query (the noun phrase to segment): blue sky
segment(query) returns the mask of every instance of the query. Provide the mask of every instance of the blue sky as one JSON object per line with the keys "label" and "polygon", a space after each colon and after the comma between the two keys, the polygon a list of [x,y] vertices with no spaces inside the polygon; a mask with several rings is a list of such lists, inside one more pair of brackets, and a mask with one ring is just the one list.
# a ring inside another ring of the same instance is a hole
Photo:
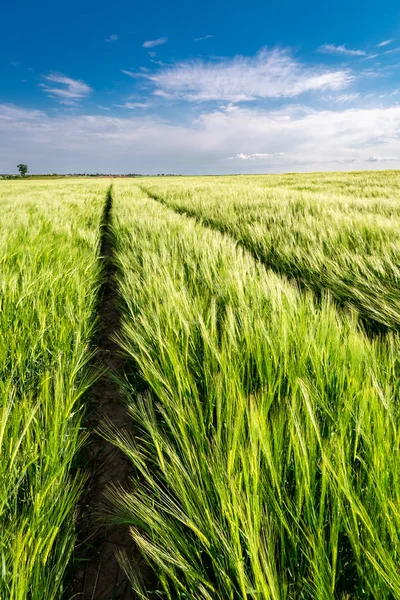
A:
{"label": "blue sky", "polygon": [[2,29],[0,39],[0,173],[15,172],[18,162],[26,162],[32,172],[248,173],[389,168],[400,168],[400,4],[394,0],[379,3],[366,0],[327,2],[285,0],[269,2],[164,2],[130,3],[117,0],[112,3],[73,0],[67,4],[41,1],[34,3],[25,0],[17,4],[8,2],[2,7]]}

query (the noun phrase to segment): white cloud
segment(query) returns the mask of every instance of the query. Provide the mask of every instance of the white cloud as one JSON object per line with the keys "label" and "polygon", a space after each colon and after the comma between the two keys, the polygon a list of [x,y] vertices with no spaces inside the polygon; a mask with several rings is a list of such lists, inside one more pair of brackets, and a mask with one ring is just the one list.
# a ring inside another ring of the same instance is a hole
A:
{"label": "white cloud", "polygon": [[[391,98],[398,95],[400,92],[400,90],[398,89],[394,89],[393,91],[384,93],[383,94],[379,94],[379,96],[376,96],[380,99],[387,98]],[[371,96],[372,97],[373,97],[372,93]]]}
{"label": "white cloud", "polygon": [[388,50],[383,53],[386,55],[388,55],[400,52],[400,47],[398,47],[391,50]]}
{"label": "white cloud", "polygon": [[366,162],[388,162],[397,161],[400,159],[397,157],[384,157],[376,156],[372,156],[367,159],[366,158]]}
{"label": "white cloud", "polygon": [[126,75],[133,78],[140,76],[141,76],[141,74],[137,74],[131,71],[123,69],[121,69],[121,72]]}
{"label": "white cloud", "polygon": [[[296,106],[270,111],[252,108],[232,107],[203,112],[189,124],[171,123],[151,115],[116,117],[110,114],[50,116],[42,111],[27,110],[14,106],[0,105],[0,172],[13,172],[22,155],[31,172],[171,172],[194,173],[267,172],[322,169],[333,170],[340,164],[344,168],[356,168],[359,163],[370,169],[380,168],[389,163],[388,158],[397,156],[399,151],[400,119],[400,105],[384,108],[332,110],[317,110]],[[244,157],[253,156],[257,158],[238,158],[228,161],[225,157],[234,156],[238,148]],[[400,158],[389,161],[392,168],[400,168]]]}
{"label": "white cloud", "polygon": [[156,52],[152,51],[151,51],[149,52],[148,53],[151,58],[157,57],[156,56]]}
{"label": "white cloud", "polygon": [[16,126],[20,120],[22,124],[28,124],[31,122],[39,122],[48,118],[47,115],[44,111],[24,109],[14,105],[4,104],[0,104],[0,123],[3,128],[7,129],[8,124],[12,127]]}
{"label": "white cloud", "polygon": [[119,37],[119,36],[115,34],[112,34],[106,38],[105,41],[108,42],[113,42],[118,41]]}
{"label": "white cloud", "polygon": [[151,48],[157,46],[162,45],[168,42],[168,38],[166,37],[162,37],[154,40],[148,40],[144,42],[143,41],[142,47],[147,48]]}
{"label": "white cloud", "polygon": [[91,86],[80,80],[74,80],[62,74],[57,74],[55,73],[44,76],[47,82],[64,85],[64,88],[56,87],[45,84],[40,84],[40,86],[50,97],[59,99],[60,102],[64,104],[73,104],[77,101],[84,99],[92,90]]}
{"label": "white cloud", "polygon": [[345,45],[341,45],[327,44],[327,43],[322,45],[318,48],[318,52],[322,53],[335,54],[339,54],[351,56],[365,56],[367,52],[360,50],[356,50],[348,49]]}
{"label": "white cloud", "polygon": [[125,102],[124,104],[120,105],[116,105],[117,107],[122,108],[130,109],[147,108],[150,104],[151,103],[135,102]]}
{"label": "white cloud", "polygon": [[232,148],[241,145],[243,154],[283,152],[288,162],[292,161],[313,162],[323,160],[332,160],[352,158],[363,159],[368,151],[370,155],[378,155],[379,151],[374,152],[372,148],[380,149],[383,145],[388,152],[398,146],[398,137],[400,130],[400,106],[395,106],[390,108],[331,110],[313,110],[308,108],[294,107],[271,111],[256,109],[238,108],[229,112],[219,110],[203,114],[199,120],[203,128],[214,135],[224,139],[224,143]]}
{"label": "white cloud", "polygon": [[348,94],[343,94],[335,96],[334,99],[337,102],[342,103],[351,102],[359,98],[360,94],[358,93],[352,93]]}
{"label": "white cloud", "polygon": [[249,154],[239,153],[235,155],[237,156],[231,157],[228,159],[230,160],[265,160],[279,156],[284,156],[284,152],[278,152],[274,153],[257,153]]}
{"label": "white cloud", "polygon": [[268,51],[264,49],[254,57],[239,56],[215,62],[182,62],[172,66],[166,66],[155,73],[143,75],[157,87],[156,91],[190,101],[207,101],[214,100],[234,102],[250,101],[261,98],[293,97],[308,92],[326,90],[339,90],[348,86],[353,78],[349,70],[329,70],[318,67],[307,67],[297,61],[286,50],[276,50]]}
{"label": "white cloud", "polygon": [[153,95],[158,97],[165,98],[172,98],[172,94],[166,92],[162,90],[155,90],[153,93]]}
{"label": "white cloud", "polygon": [[200,41],[206,40],[211,38],[214,36],[209,34],[208,34],[206,35],[205,35],[201,37],[193,38],[193,41],[197,42]]}
{"label": "white cloud", "polygon": [[390,44],[395,40],[392,39],[388,39],[390,40],[385,40],[378,44],[377,43],[377,47],[382,47],[386,46]]}

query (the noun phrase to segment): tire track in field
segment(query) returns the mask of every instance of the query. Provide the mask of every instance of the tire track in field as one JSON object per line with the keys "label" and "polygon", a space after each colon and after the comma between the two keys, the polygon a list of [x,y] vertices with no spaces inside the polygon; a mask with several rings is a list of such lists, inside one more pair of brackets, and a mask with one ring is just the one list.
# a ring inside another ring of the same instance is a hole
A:
{"label": "tire track in field", "polygon": [[97,434],[96,430],[103,421],[108,420],[117,428],[130,430],[132,426],[117,378],[123,376],[125,361],[115,340],[121,326],[121,316],[118,308],[117,269],[114,259],[114,240],[112,232],[112,186],[110,186],[105,202],[101,226],[99,260],[102,267],[102,284],[99,293],[97,312],[98,321],[95,362],[94,369],[102,374],[88,392],[85,426],[90,433],[89,441],[81,453],[84,468],[90,475],[85,494],[80,504],[80,513],[77,520],[78,538],[72,563],[71,585],[66,594],[66,599],[87,600],[133,600],[135,596],[128,580],[118,563],[115,552],[124,549],[132,563],[141,570],[145,570],[139,553],[135,548],[127,525],[106,525],[107,516],[112,510],[111,502],[103,495],[109,484],[123,485],[132,473],[132,464],[123,452]]}
{"label": "tire track in field", "polygon": [[[161,204],[176,213],[193,219],[203,227],[210,229],[228,237],[236,244],[249,253],[253,258],[256,261],[279,276],[284,276],[301,291],[305,291],[312,292],[317,303],[320,301],[324,292],[331,292],[331,299],[339,310],[347,309],[349,305],[333,295],[335,293],[328,287],[317,287],[300,278],[287,270],[279,267],[263,258],[254,247],[237,238],[226,228],[212,220],[202,216],[189,208],[175,206],[170,204],[162,197],[148,190],[142,185],[137,186],[151,199]],[[357,311],[360,325],[364,333],[371,339],[384,335],[391,331],[396,331],[397,328],[391,327],[360,312],[361,309],[355,304],[350,303],[351,307]]]}

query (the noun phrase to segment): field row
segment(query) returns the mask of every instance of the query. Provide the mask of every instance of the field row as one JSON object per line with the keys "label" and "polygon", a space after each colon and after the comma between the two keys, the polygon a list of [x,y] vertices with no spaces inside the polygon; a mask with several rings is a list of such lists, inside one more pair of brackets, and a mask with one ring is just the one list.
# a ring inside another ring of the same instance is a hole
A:
{"label": "field row", "polygon": [[6,600],[20,599],[45,600],[60,597],[63,583],[62,578],[74,545],[73,512],[84,481],[80,474],[71,475],[71,469],[77,450],[86,436],[81,430],[82,396],[93,380],[86,368],[91,355],[89,345],[94,329],[95,306],[100,277],[98,261],[99,228],[104,202],[106,184],[34,184],[27,187],[22,183],[2,183],[0,190],[2,217],[0,229],[1,272],[0,291],[0,455],[0,559],[1,565],[0,598]]}
{"label": "field row", "polygon": [[[120,380],[132,419],[132,431],[119,431],[110,423],[103,424],[102,435],[121,449],[132,462],[133,480],[125,489],[110,487],[109,495],[116,509],[111,521],[131,527],[131,534],[157,581],[156,590],[143,581],[141,569],[121,548],[120,559],[138,597],[177,600],[400,600],[399,566],[400,546],[400,448],[398,299],[396,293],[398,254],[399,187],[395,176],[327,174],[320,176],[143,179],[115,181],[112,188],[112,230],[123,326],[117,338],[127,363]],[[102,216],[110,180],[2,183],[0,190],[4,219],[0,228],[1,269],[0,418],[0,500],[0,599],[37,600],[60,598],[65,592],[65,573],[75,542],[74,511],[86,478],[76,470],[76,456],[86,437],[82,419],[85,411],[85,392],[98,375],[89,369],[102,274],[99,259]],[[370,322],[393,330],[371,339],[360,325],[359,313]],[[337,300],[353,309],[338,309]]]}
{"label": "field row", "polygon": [[[400,598],[398,560],[400,548],[399,392],[399,338],[394,334],[371,342],[359,329],[356,316],[339,313],[327,296],[316,304],[312,294],[301,293],[287,281],[265,269],[234,241],[152,201],[143,191],[121,182],[114,190],[122,295],[125,303],[123,347],[150,390],[139,398],[133,386],[130,390],[134,438],[109,431],[132,461],[138,473],[138,484],[129,491],[112,495],[122,518],[133,526],[132,535],[155,570],[167,598],[235,599],[256,598],[273,599]],[[146,598],[146,591],[140,588],[135,565],[126,564],[132,580]]]}
{"label": "field row", "polygon": [[141,187],[151,196],[176,210],[197,218],[207,226],[211,226],[230,235],[274,271],[295,279],[302,285],[320,293],[327,289],[340,304],[355,308],[374,330],[384,327],[398,329],[400,322],[400,302],[398,291],[400,280],[399,258],[400,254],[400,188],[397,174],[381,174],[325,174],[298,176],[212,178],[172,179],[167,182],[144,182]]}

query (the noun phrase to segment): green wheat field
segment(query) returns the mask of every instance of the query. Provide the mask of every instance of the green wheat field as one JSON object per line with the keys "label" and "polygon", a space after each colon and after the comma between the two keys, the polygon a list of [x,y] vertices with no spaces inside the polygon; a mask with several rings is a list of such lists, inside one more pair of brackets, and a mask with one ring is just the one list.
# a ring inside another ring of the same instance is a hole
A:
{"label": "green wheat field", "polygon": [[95,368],[98,293],[104,277],[100,259],[103,210],[111,187],[114,252],[122,327],[116,337],[127,368],[119,381],[131,419],[131,430],[118,430],[111,420],[101,424],[101,435],[123,451],[132,462],[132,478],[124,488],[111,485],[107,493],[114,509],[103,517],[111,526],[126,525],[158,585],[150,590],[137,563],[121,550],[118,558],[138,598],[176,600],[400,600],[400,172],[374,172],[296,174],[256,176],[30,180],[0,182],[0,562],[0,600],[64,600],[76,538],[76,513],[88,479],[84,468],[75,466],[90,433],[84,426],[87,393],[99,374]]}

